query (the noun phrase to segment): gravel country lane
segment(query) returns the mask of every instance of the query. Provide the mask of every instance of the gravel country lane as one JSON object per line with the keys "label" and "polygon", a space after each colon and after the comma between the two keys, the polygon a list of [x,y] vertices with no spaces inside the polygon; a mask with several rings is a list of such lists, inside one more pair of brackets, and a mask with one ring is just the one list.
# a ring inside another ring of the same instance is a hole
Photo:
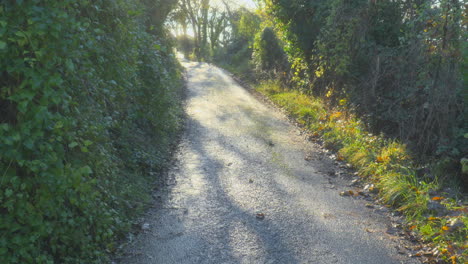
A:
{"label": "gravel country lane", "polygon": [[137,264],[248,263],[258,264],[269,263],[315,263],[319,264],[338,263],[362,264],[421,263],[415,259],[409,258],[400,246],[404,241],[388,233],[389,219],[377,209],[366,208],[366,201],[361,198],[341,197],[339,192],[349,190],[350,177],[334,175],[335,167],[334,162],[326,156],[317,144],[307,141],[298,128],[291,124],[281,112],[260,102],[236,83],[222,70],[209,64],[184,61],[188,76],[187,117],[187,127],[178,151],[174,168],[170,171],[165,188],[154,195],[162,197],[152,211],[148,213],[145,230],[126,249],[119,263]]}

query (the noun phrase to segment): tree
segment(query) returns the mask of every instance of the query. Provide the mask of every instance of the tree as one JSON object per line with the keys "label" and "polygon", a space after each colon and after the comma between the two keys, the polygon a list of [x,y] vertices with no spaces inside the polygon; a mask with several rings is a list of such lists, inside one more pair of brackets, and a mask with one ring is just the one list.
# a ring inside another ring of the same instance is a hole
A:
{"label": "tree", "polygon": [[180,12],[186,16],[189,20],[192,27],[193,32],[195,36],[195,54],[197,58],[206,58],[208,49],[208,15],[210,7],[210,0],[181,0],[179,3]]}
{"label": "tree", "polygon": [[208,23],[210,30],[210,34],[209,32],[210,38],[211,50],[214,51],[217,47],[218,46],[221,35],[226,28],[227,26],[227,16],[226,11],[220,11],[216,8],[212,8],[211,11],[211,15]]}

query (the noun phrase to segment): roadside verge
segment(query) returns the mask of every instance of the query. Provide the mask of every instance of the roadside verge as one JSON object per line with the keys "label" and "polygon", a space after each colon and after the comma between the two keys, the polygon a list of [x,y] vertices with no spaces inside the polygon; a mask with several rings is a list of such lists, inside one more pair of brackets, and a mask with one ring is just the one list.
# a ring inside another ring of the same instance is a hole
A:
{"label": "roadside verge", "polygon": [[[409,152],[404,145],[395,140],[387,139],[380,135],[374,135],[367,131],[363,122],[343,108],[328,109],[321,99],[306,95],[296,91],[284,89],[277,81],[265,81],[252,87],[241,80],[234,78],[249,90],[260,93],[277,106],[281,108],[295,121],[310,133],[313,139],[322,141],[325,147],[336,152],[337,159],[349,163],[357,172],[361,179],[365,184],[366,192],[377,193],[378,201],[404,214],[407,222],[403,228],[409,237],[415,238],[422,242],[414,256],[419,257],[426,263],[466,263],[468,259],[468,206],[464,203],[464,199],[451,190],[443,189],[436,179],[425,178],[414,163]],[[340,195],[346,196],[359,195],[363,193],[363,189],[356,189]]]}

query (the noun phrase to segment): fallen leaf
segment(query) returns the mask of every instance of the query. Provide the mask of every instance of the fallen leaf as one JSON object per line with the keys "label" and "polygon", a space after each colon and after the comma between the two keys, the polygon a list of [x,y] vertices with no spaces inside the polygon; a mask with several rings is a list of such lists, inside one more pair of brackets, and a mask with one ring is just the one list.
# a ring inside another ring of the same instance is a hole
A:
{"label": "fallen leaf", "polygon": [[457,264],[457,257],[455,256],[453,256],[450,258],[452,262],[452,264]]}
{"label": "fallen leaf", "polygon": [[417,228],[417,226],[415,225],[412,226],[408,229],[413,230]]}
{"label": "fallen leaf", "polygon": [[432,199],[433,201],[437,201],[445,199],[444,197],[433,197]]}
{"label": "fallen leaf", "polygon": [[338,161],[342,161],[346,159],[340,154],[338,154],[337,159]]}
{"label": "fallen leaf", "polygon": [[387,156],[378,156],[376,159],[378,163],[383,163],[388,161],[391,159]]}
{"label": "fallen leaf", "polygon": [[429,217],[428,219],[429,221],[433,221],[439,219],[436,217]]}
{"label": "fallen leaf", "polygon": [[347,191],[345,191],[340,193],[340,196],[353,196],[354,194],[355,193],[351,190]]}
{"label": "fallen leaf", "polygon": [[442,230],[446,231],[450,230],[450,227],[446,226],[444,226],[443,225]]}

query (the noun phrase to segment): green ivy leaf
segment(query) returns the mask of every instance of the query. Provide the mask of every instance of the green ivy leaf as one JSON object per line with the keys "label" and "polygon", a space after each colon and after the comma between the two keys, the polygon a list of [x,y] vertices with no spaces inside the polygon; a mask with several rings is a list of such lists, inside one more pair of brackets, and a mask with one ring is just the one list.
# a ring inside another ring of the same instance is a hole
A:
{"label": "green ivy leaf", "polygon": [[84,174],[91,174],[93,173],[92,169],[88,166],[84,166],[86,167],[82,167],[81,169]]}
{"label": "green ivy leaf", "polygon": [[75,71],[75,67],[72,61],[70,60],[72,59],[68,59],[65,61],[65,64],[66,68],[70,71]]}
{"label": "green ivy leaf", "polygon": [[0,250],[0,255],[3,255],[7,254],[8,251],[7,248],[1,247]]}

